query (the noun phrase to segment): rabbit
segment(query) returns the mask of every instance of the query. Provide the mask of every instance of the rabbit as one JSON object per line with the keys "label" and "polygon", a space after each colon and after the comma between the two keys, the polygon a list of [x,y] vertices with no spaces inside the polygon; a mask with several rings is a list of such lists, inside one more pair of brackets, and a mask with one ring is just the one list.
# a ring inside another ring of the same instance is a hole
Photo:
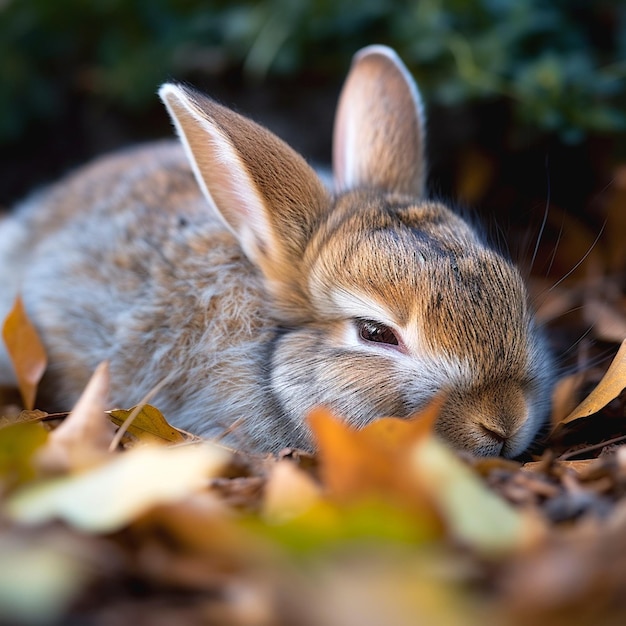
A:
{"label": "rabbit", "polygon": [[[334,191],[329,191],[305,160],[271,132],[186,85],[166,82],[159,91],[179,139],[131,148],[99,159],[25,200],[0,226],[0,317],[8,312],[18,292],[42,339],[50,362],[39,389],[38,405],[55,410],[70,410],[99,362],[110,362],[110,406],[130,407],[155,388],[152,400],[174,426],[251,452],[274,453],[285,447],[314,448],[306,417],[314,407],[325,406],[357,428],[383,416],[410,417],[440,394],[445,400],[435,427],[438,436],[454,448],[478,455],[518,456],[533,442],[546,420],[551,395],[551,355],[532,312],[522,276],[512,263],[490,247],[478,230],[443,203],[425,198],[425,130],[422,100],[412,76],[393,50],[377,44],[357,52],[340,96],[333,135]],[[0,376],[8,383],[13,373],[6,352],[0,352]]]}

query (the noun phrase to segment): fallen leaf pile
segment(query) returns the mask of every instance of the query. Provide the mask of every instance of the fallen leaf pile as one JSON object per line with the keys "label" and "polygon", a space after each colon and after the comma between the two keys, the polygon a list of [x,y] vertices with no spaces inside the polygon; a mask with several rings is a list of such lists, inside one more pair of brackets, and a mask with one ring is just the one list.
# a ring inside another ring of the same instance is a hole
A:
{"label": "fallen leaf pile", "polygon": [[[560,253],[553,253],[547,277],[530,279],[549,336],[558,349],[558,337],[578,338],[562,350],[575,368],[556,385],[551,428],[539,446],[520,461],[459,457],[432,434],[441,398],[408,421],[385,417],[358,432],[321,408],[308,417],[318,450],[315,456],[293,449],[265,459],[233,451],[174,429],[156,407],[149,405],[112,410],[107,404],[108,372],[106,363],[99,367],[70,415],[52,415],[33,409],[37,383],[45,367],[45,355],[19,301],[4,325],[3,335],[19,378],[19,396],[2,389],[0,410],[0,624],[216,624],[249,626],[300,625],[309,626],[451,624],[568,625],[626,623],[626,422],[626,301],[621,292],[626,260],[616,229],[626,232],[626,224],[615,223],[587,254],[578,248],[596,239],[579,224],[564,228]],[[626,178],[615,184],[609,223],[626,215]],[[550,275],[571,253],[567,238],[575,238],[579,255],[561,279]]]}

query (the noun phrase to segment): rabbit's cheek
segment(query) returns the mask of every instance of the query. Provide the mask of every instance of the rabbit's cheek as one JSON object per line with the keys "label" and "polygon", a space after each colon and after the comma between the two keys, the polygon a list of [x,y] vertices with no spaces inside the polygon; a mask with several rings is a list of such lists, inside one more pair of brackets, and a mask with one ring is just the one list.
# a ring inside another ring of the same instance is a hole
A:
{"label": "rabbit's cheek", "polygon": [[318,405],[326,406],[355,426],[362,426],[382,416],[409,417],[428,403],[438,392],[453,385],[465,385],[472,372],[468,365],[443,357],[414,356],[400,352],[393,346],[372,342],[339,343],[323,329],[309,329],[288,333],[277,342],[272,361],[271,389],[284,412],[293,423],[302,423],[309,410]]}

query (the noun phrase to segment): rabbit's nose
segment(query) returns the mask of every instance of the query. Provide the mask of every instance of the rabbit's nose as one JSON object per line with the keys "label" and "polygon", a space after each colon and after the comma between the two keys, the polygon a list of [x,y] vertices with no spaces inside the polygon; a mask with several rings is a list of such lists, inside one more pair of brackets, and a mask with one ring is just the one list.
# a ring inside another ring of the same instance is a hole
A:
{"label": "rabbit's nose", "polygon": [[481,424],[481,427],[485,434],[491,438],[503,444],[507,439],[511,433],[507,433],[505,428],[500,425],[488,424],[490,425]]}

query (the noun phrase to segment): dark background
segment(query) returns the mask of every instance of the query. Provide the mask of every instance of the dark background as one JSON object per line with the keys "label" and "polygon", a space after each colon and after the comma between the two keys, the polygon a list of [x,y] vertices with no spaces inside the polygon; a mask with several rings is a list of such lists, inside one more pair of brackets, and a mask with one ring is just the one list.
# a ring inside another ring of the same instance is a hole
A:
{"label": "dark background", "polygon": [[0,6],[0,207],[8,207],[24,194],[95,155],[137,141],[174,135],[156,93],[159,83],[172,78],[191,82],[217,99],[265,124],[317,164],[329,161],[334,104],[354,51],[373,42],[394,46],[418,80],[429,114],[430,190],[434,193],[481,212],[491,230],[503,233],[515,256],[528,256],[547,204],[599,230],[605,216],[604,200],[618,165],[626,160],[626,10],[622,2],[574,0],[541,1],[497,0],[406,1],[396,0],[265,0],[260,2],[204,0],[5,0]]}

